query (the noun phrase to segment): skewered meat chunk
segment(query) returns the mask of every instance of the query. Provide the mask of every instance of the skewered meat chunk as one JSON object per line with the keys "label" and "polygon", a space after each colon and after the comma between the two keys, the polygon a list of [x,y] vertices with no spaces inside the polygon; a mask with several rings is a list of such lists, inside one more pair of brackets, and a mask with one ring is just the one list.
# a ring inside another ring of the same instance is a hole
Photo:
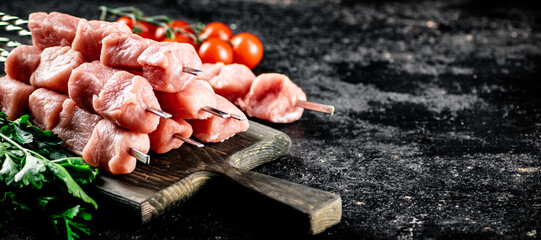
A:
{"label": "skewered meat chunk", "polygon": [[11,78],[28,83],[30,79],[31,74],[35,71],[38,66],[40,62],[41,49],[34,46],[26,45],[20,45],[11,51],[5,62],[5,71]]}
{"label": "skewered meat chunk", "polygon": [[68,90],[70,98],[77,103],[78,106],[90,112],[95,113],[92,101],[94,95],[98,95],[103,88],[107,80],[111,78],[118,70],[105,66],[99,61],[95,61],[88,63],[84,63],[73,70],[70,76],[68,84]]}
{"label": "skewered meat chunk", "polygon": [[176,134],[178,134],[186,138],[188,138],[192,135],[193,131],[191,126],[184,120],[179,118],[175,118],[165,119],[162,118],[156,130],[149,134],[150,142],[150,149],[156,153],[165,153],[170,151],[170,150],[179,148],[185,142],[173,136]]}
{"label": "skewered meat chunk", "polygon": [[[220,142],[225,140],[237,133],[245,131],[249,128],[249,121],[241,121],[231,118],[222,118],[215,116],[213,116],[207,119],[197,120],[187,120],[192,126],[194,133],[193,135],[198,139],[204,142],[209,143]],[[242,111],[233,104],[223,97],[215,94],[218,109],[225,111],[229,113],[238,115],[246,119],[246,117]]]}
{"label": "skewered meat chunk", "polygon": [[155,93],[163,110],[178,118],[187,119],[205,119],[211,117],[211,114],[202,110],[202,108],[207,106],[216,107],[216,100],[214,97],[214,92],[211,86],[208,82],[201,80],[195,80],[194,82],[179,92],[173,93],[168,93],[156,91]]}
{"label": "skewered meat chunk", "polygon": [[136,133],[124,129],[117,126],[108,120],[105,119],[98,122],[92,133],[91,137],[87,144],[84,148],[82,156],[89,165],[96,167],[112,174],[126,174],[131,172],[135,169],[137,160],[130,155],[130,149],[133,148],[145,153],[149,152],[150,144],[148,134]]}
{"label": "skewered meat chunk", "polygon": [[113,67],[128,68],[141,68],[141,66],[137,60],[144,50],[145,50],[152,44],[156,42],[152,40],[144,38],[135,34],[118,32],[120,33],[114,33],[109,35],[102,40],[102,46],[101,50],[100,61],[105,65]]}
{"label": "skewered meat chunk", "polygon": [[199,69],[203,72],[195,78],[200,79],[208,81],[212,78],[216,76],[220,73],[222,69],[225,65],[223,62],[219,62],[215,63],[203,63],[201,69]]}
{"label": "skewered meat chunk", "polygon": [[[222,63],[223,67],[217,71],[218,73],[208,80],[216,94],[224,97],[230,101],[235,102],[239,98],[244,97],[249,91],[252,83],[256,77],[253,73],[247,66],[240,64],[235,64],[223,65]],[[208,67],[208,64],[204,64],[202,71],[205,72],[207,71],[216,72],[217,68]],[[220,63],[213,65],[218,65],[219,68]]]}
{"label": "skewered meat chunk", "polygon": [[102,47],[102,40],[109,35],[118,32],[131,33],[131,29],[127,25],[120,23],[115,23],[97,20],[93,20],[89,21],[82,19],[78,24],[77,28],[77,32],[72,44],[72,48],[82,53],[83,55],[88,61],[99,60]]}
{"label": "skewered meat chunk", "polygon": [[237,104],[250,116],[277,123],[288,123],[298,120],[302,115],[304,109],[296,106],[297,100],[306,100],[306,94],[285,75],[276,73],[267,73],[260,75],[254,80],[248,93],[244,98],[238,99]]}
{"label": "skewered meat chunk", "polygon": [[44,49],[42,53],[39,65],[30,78],[30,83],[36,87],[43,87],[63,93],[68,94],[68,82],[72,70],[86,61],[82,54],[80,52],[76,51],[69,47],[49,47]]}
{"label": "skewered meat chunk", "polygon": [[163,42],[159,42],[151,45],[139,56],[138,61],[142,66],[143,75],[151,84],[155,90],[165,92],[174,93],[183,89],[195,80],[195,76],[188,73],[183,72],[183,67],[189,67],[197,69],[201,67],[202,63],[197,53],[192,45],[185,43]]}
{"label": "skewered meat chunk", "polygon": [[42,129],[48,130],[52,130],[54,126],[58,123],[58,119],[64,102],[68,97],[67,95],[61,94],[54,91],[43,88],[39,88],[32,93],[29,97],[29,109],[32,116],[36,125]]}
{"label": "skewered meat chunk", "polygon": [[33,43],[33,45],[43,50],[48,47],[57,46],[71,46],[76,34],[78,22],[82,19],[67,14],[56,12],[52,12],[48,14],[44,12],[37,12],[29,15],[29,19],[28,26],[31,32]]}
{"label": "skewered meat chunk", "polygon": [[28,100],[30,95],[35,89],[35,87],[17,80],[13,79],[6,75],[7,76],[0,77],[0,110],[8,115],[8,120],[14,120],[27,112],[28,112]]}
{"label": "skewered meat chunk", "polygon": [[59,123],[52,129],[63,141],[63,146],[79,156],[83,154],[83,150],[87,144],[97,123],[104,118],[98,115],[90,113],[78,107],[74,101],[68,98],[62,103],[62,110],[59,115]]}
{"label": "skewered meat chunk", "polygon": [[152,88],[146,79],[140,76],[134,75],[125,71],[118,71],[106,82],[98,96],[94,96],[93,101],[93,106],[95,111],[102,116],[112,121],[118,125],[133,131],[147,134],[153,132],[159,124],[159,116],[147,111],[149,108],[161,110],[160,106]]}

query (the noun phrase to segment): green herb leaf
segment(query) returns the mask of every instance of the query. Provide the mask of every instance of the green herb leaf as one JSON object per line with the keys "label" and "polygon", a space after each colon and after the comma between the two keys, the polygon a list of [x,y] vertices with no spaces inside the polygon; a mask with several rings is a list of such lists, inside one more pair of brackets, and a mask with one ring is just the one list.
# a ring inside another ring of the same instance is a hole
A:
{"label": "green herb leaf", "polygon": [[[0,165],[0,227],[9,222],[25,216],[38,221],[40,217],[50,221],[59,234],[64,236],[68,239],[75,239],[90,234],[87,224],[91,219],[91,214],[87,209],[97,209],[97,203],[83,191],[80,185],[91,183],[96,178],[98,171],[85,163],[84,159],[77,157],[67,157],[65,152],[60,145],[61,141],[56,134],[50,131],[42,131],[31,124],[27,115],[13,121],[8,121],[6,114],[0,113]],[[84,206],[93,206],[88,208]]]}
{"label": "green herb leaf", "polygon": [[13,160],[10,156],[9,154],[4,154],[4,161],[0,170],[0,180],[5,182],[6,185],[10,185],[14,180],[15,176],[19,171],[18,166]]}

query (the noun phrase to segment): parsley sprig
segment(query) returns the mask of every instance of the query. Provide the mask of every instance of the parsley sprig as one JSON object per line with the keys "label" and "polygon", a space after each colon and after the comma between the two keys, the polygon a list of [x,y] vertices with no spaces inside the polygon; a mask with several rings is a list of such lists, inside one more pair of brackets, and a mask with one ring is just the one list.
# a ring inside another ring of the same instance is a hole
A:
{"label": "parsley sprig", "polygon": [[69,157],[60,145],[61,139],[51,131],[42,131],[31,124],[27,115],[13,121],[9,121],[4,113],[0,113],[0,213],[0,227],[14,220],[31,216],[34,220],[36,216],[52,225],[58,234],[63,235],[68,239],[75,239],[91,233],[88,224],[91,219],[91,211],[97,209],[97,203],[89,196],[85,192],[80,185],[91,183],[99,172],[85,163],[84,159],[77,157]]}

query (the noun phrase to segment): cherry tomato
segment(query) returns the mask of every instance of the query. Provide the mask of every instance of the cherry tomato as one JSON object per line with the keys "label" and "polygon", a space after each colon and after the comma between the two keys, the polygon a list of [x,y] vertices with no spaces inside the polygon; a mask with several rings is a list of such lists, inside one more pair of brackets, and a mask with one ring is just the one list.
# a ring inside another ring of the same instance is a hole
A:
{"label": "cherry tomato", "polygon": [[250,33],[244,32],[245,33],[240,33],[234,36],[231,40],[234,56],[234,60],[236,63],[243,64],[250,68],[253,68],[258,65],[261,60],[263,56],[263,46],[260,40],[254,35]]}
{"label": "cherry tomato", "polygon": [[210,38],[203,42],[200,47],[198,53],[203,63],[211,63],[222,62],[225,64],[229,64],[233,63],[233,51],[230,44],[222,39],[216,38]]}
{"label": "cherry tomato", "polygon": [[200,38],[204,40],[206,39],[213,38],[219,38],[226,41],[230,40],[233,35],[233,33],[231,29],[225,24],[221,22],[213,22],[208,24],[207,24],[200,35]]}
{"label": "cherry tomato", "polygon": [[131,28],[129,29],[133,28],[133,22],[131,18],[123,16],[120,17],[115,21],[119,23],[123,23],[125,24],[129,27]]}
{"label": "cherry tomato", "polygon": [[[146,38],[149,38],[153,39],[154,37],[154,33],[157,27],[153,24],[141,21],[136,21],[135,28],[135,33],[139,35]],[[129,17],[121,16],[122,17],[118,18],[116,22],[125,24],[133,30],[134,30],[133,20]]]}
{"label": "cherry tomato", "polygon": [[137,21],[135,25],[135,27],[139,29],[141,31],[136,33],[142,37],[152,39],[154,39],[154,37],[157,26],[153,24],[146,22],[141,21]]}
{"label": "cherry tomato", "polygon": [[173,20],[170,24],[169,22],[169,26],[174,32],[176,28],[176,30],[174,39],[170,39],[166,38],[165,33],[166,31],[164,27],[158,27],[156,30],[155,34],[154,39],[158,41],[168,41],[184,43],[189,43],[195,46],[194,31],[189,23],[186,22],[181,20]]}

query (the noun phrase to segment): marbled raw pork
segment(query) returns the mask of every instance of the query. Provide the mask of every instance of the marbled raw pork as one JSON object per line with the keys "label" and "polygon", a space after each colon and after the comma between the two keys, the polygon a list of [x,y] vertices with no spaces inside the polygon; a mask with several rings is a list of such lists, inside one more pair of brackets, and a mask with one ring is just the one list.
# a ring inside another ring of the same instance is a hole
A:
{"label": "marbled raw pork", "polygon": [[142,66],[143,76],[148,79],[155,90],[165,92],[174,93],[183,89],[195,80],[195,76],[191,74],[183,72],[183,67],[190,67],[198,70],[201,67],[202,63],[195,49],[191,44],[170,42],[159,42],[151,45],[139,56],[138,61]]}
{"label": "marbled raw pork", "polygon": [[237,100],[237,104],[250,116],[276,123],[289,123],[298,120],[302,116],[304,109],[302,108],[296,107],[297,100],[306,100],[306,94],[285,75],[276,73],[267,73],[260,75],[254,80],[248,93],[244,98]]}
{"label": "marbled raw pork", "polygon": [[104,65],[99,61],[94,61],[89,63],[84,63],[73,70],[68,82],[68,92],[71,99],[76,102],[78,106],[90,112],[95,113],[92,101],[94,96],[99,94],[108,79],[111,79],[114,74],[119,71]]}
{"label": "marbled raw pork", "polygon": [[[228,64],[230,65],[225,65],[220,69],[219,73],[214,76],[208,80],[216,94],[224,97],[230,101],[234,103],[238,98],[243,98],[249,91],[252,83],[256,77],[250,69],[246,66],[242,64]],[[210,69],[203,67],[202,70],[203,72],[208,71],[215,71],[215,69]],[[214,65],[220,65],[218,63]]]}
{"label": "marbled raw pork", "polygon": [[48,14],[44,12],[36,12],[29,15],[29,19],[28,26],[32,36],[33,45],[41,49],[54,46],[71,46],[76,34],[78,24],[81,19],[67,14],[56,12],[52,12]]}
{"label": "marbled raw pork", "polygon": [[72,70],[87,61],[80,52],[76,51],[69,47],[49,47],[44,49],[42,53],[39,65],[31,76],[30,83],[36,87],[41,87],[67,94],[68,92],[68,82]]}
{"label": "marbled raw pork", "polygon": [[28,100],[30,95],[35,89],[35,87],[17,80],[13,79],[6,75],[7,76],[0,77],[0,110],[8,115],[8,120],[14,120],[24,114],[28,112]]}
{"label": "marbled raw pork", "polygon": [[100,61],[105,65],[113,67],[126,68],[141,68],[141,66],[137,60],[144,50],[145,50],[152,44],[156,42],[155,40],[147,39],[135,34],[118,32],[109,35],[102,40],[102,46],[101,50]]}
{"label": "marbled raw pork", "polygon": [[131,34],[131,30],[126,24],[113,22],[109,22],[97,20],[93,20],[89,21],[83,19],[79,23],[77,27],[77,33],[75,37],[71,46],[74,49],[81,52],[88,61],[99,60],[102,46],[102,40],[109,35],[115,33],[122,32]]}
{"label": "marbled raw pork", "polygon": [[68,98],[62,103],[62,110],[59,115],[59,123],[51,130],[54,132],[63,140],[63,146],[79,156],[83,155],[83,150],[89,141],[96,124],[103,119],[100,115],[90,113],[78,107],[74,101]]}
{"label": "marbled raw pork", "polygon": [[126,174],[131,172],[135,169],[137,160],[129,154],[132,147],[144,153],[148,153],[150,146],[150,142],[147,134],[135,133],[119,127],[108,120],[104,119],[97,124],[93,131],[90,139],[88,143],[84,148],[82,156],[89,165],[93,166],[112,174]]}
{"label": "marbled raw pork", "polygon": [[161,118],[157,129],[153,132],[149,134],[150,142],[150,149],[156,153],[165,153],[170,151],[170,150],[178,148],[185,142],[173,136],[176,134],[178,134],[186,138],[188,138],[192,135],[193,131],[191,126],[184,120],[179,118],[175,118],[165,119]]}
{"label": "marbled raw pork", "polygon": [[28,45],[20,45],[11,51],[5,62],[5,71],[7,75],[14,79],[28,83],[30,82],[30,76],[36,69],[40,63],[41,49],[34,46]]}
{"label": "marbled raw pork", "polygon": [[[211,118],[200,120],[188,120],[192,127],[194,132],[193,134],[195,137],[203,142],[209,143],[220,142],[225,140],[240,132],[246,131],[249,127],[249,120],[240,121],[232,118],[222,118],[215,116],[209,117]],[[243,112],[233,104],[223,97],[218,95],[215,95],[217,103],[217,108],[226,112],[246,118]]]}
{"label": "marbled raw pork", "polygon": [[160,117],[145,110],[151,108],[161,110],[160,106],[152,88],[146,79],[140,76],[134,75],[125,71],[118,71],[106,82],[103,88],[98,95],[93,97],[93,106],[95,111],[102,116],[112,121],[118,125],[136,132],[149,134],[154,131],[158,125]]}
{"label": "marbled raw pork", "polygon": [[35,125],[42,129],[47,130],[51,130],[55,127],[58,122],[60,113],[62,111],[62,107],[65,100],[68,99],[68,96],[54,91],[43,88],[37,88],[29,97],[29,107],[30,113],[33,118]]}
{"label": "marbled raw pork", "polygon": [[187,119],[205,119],[211,117],[211,114],[202,110],[203,107],[208,106],[215,108],[216,106],[216,100],[214,97],[215,94],[211,86],[208,82],[201,80],[195,80],[194,82],[179,92],[173,93],[169,93],[154,91],[163,110],[178,118]]}

